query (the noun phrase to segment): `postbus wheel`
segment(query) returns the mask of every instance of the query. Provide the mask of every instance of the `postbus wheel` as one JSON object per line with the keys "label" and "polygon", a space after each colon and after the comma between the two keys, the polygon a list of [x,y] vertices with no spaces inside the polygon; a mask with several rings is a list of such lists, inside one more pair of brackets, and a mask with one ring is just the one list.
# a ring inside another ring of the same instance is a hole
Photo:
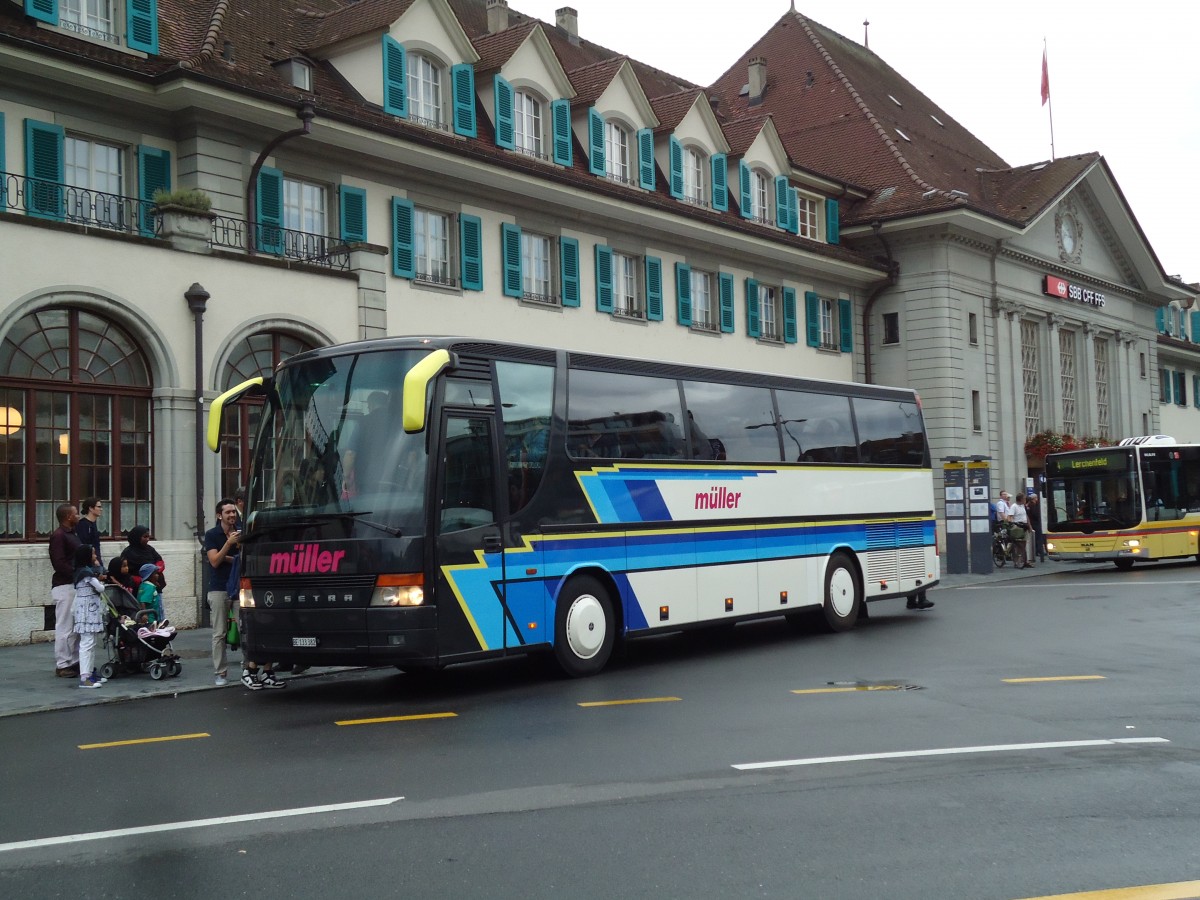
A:
{"label": "postbus wheel", "polygon": [[830,631],[839,632],[848,630],[854,626],[858,618],[862,604],[862,592],[857,572],[850,557],[845,552],[836,552],[829,559],[825,576],[822,610],[825,627]]}
{"label": "postbus wheel", "polygon": [[1124,571],[1130,570],[1133,566],[1134,560],[1125,558],[1121,558],[1113,561],[1117,569]]}
{"label": "postbus wheel", "polygon": [[570,580],[561,593],[558,601],[556,613],[554,651],[556,661],[564,673],[571,677],[581,677],[593,675],[601,671],[607,663],[612,653],[615,639],[615,623],[611,598],[606,587],[595,577],[583,575]]}

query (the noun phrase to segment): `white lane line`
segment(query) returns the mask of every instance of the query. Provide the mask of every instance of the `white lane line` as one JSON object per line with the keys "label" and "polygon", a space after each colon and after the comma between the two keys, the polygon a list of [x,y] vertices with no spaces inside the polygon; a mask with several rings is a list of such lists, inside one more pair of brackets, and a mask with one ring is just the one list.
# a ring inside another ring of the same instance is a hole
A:
{"label": "white lane line", "polygon": [[[1112,581],[1082,582],[1071,581],[1067,582],[1057,581],[1050,583],[1032,583],[1027,579],[1022,582],[1022,591],[1028,588],[1035,589],[1060,590],[1072,588],[1094,587],[1103,588],[1123,587],[1128,586]],[[1011,588],[1011,581],[992,584],[977,584],[954,587],[939,585],[933,589],[958,590],[1006,590]],[[1155,586],[1161,585],[1192,586],[1200,585],[1200,580],[1154,581]]]}
{"label": "white lane line", "polygon": [[743,771],[774,768],[864,761],[926,757],[1031,750],[1076,748],[1132,744],[1170,743],[1167,739],[1159,737],[1131,738],[1031,743],[946,748],[822,757],[740,764],[733,764],[733,768]]}
{"label": "white lane line", "polygon": [[282,818],[384,806],[404,799],[403,796],[363,801],[271,811],[231,816],[185,821],[53,837],[0,844],[0,852],[44,847],[164,832],[209,827],[244,822],[255,822],[266,819]]}

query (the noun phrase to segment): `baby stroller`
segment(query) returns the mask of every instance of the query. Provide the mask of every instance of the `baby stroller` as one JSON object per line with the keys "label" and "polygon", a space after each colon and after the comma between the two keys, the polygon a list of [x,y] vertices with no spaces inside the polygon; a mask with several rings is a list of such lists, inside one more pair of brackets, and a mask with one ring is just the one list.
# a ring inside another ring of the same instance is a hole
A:
{"label": "baby stroller", "polygon": [[147,672],[153,680],[178,676],[183,668],[170,643],[176,630],[166,622],[156,623],[151,620],[152,611],[141,607],[136,598],[120,585],[109,584],[105,586],[106,613],[105,618],[105,646],[110,652],[110,659],[100,667],[101,677],[112,678],[117,674]]}

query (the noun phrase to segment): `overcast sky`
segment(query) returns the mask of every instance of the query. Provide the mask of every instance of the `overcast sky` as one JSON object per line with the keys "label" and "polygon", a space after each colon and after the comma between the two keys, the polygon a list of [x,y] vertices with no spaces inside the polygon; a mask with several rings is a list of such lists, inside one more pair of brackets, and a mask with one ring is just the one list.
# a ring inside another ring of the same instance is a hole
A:
{"label": "overcast sky", "polygon": [[[856,41],[863,42],[863,19],[869,20],[869,48],[1013,166],[1051,158],[1049,115],[1039,99],[1043,38],[1048,45],[1055,156],[1097,151],[1104,156],[1166,273],[1200,281],[1200,247],[1195,223],[1200,201],[1200,67],[1198,47],[1200,4],[1178,0],[1150,0],[1110,6],[1073,0],[1012,0],[1000,5],[944,0],[796,0],[797,11]],[[567,4],[578,10],[580,34],[587,39],[702,85],[711,84],[789,9],[789,0],[509,0],[510,7],[553,24],[556,9]]]}

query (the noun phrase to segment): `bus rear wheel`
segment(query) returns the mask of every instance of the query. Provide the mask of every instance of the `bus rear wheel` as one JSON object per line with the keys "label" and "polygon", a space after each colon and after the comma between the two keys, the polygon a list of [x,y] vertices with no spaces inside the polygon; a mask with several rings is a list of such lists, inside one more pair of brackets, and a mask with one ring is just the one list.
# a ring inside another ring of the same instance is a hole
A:
{"label": "bus rear wheel", "polygon": [[858,618],[862,605],[862,592],[857,572],[850,557],[841,551],[830,556],[825,576],[822,610],[824,625],[827,630],[834,632],[840,632],[848,630],[854,626]]}
{"label": "bus rear wheel", "polygon": [[1135,560],[1122,558],[1120,559],[1114,560],[1114,564],[1117,569],[1124,571],[1130,570],[1133,566]]}
{"label": "bus rear wheel", "polygon": [[584,677],[601,672],[612,654],[615,638],[615,626],[612,601],[608,591],[600,581],[590,576],[580,576],[571,580],[564,588],[559,598],[556,613],[554,651],[556,661],[564,673],[571,677]]}

